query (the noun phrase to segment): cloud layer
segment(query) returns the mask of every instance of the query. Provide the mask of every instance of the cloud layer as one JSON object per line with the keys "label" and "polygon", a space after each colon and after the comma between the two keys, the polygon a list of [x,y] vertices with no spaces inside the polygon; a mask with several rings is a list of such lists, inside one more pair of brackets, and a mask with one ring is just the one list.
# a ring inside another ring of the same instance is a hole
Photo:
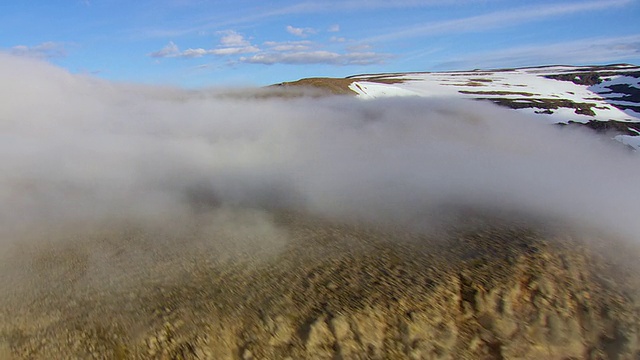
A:
{"label": "cloud layer", "polygon": [[32,46],[23,45],[19,45],[15,46],[10,49],[11,54],[18,56],[23,56],[36,58],[41,59],[46,59],[57,58],[66,56],[66,50],[64,44],[58,42],[48,41],[46,42]]}
{"label": "cloud layer", "polygon": [[258,54],[248,57],[241,57],[239,61],[247,63],[262,64],[268,65],[277,64],[295,64],[299,65],[310,64],[352,65],[363,65],[378,64],[389,58],[389,55],[379,54],[372,52],[361,52],[339,53],[328,51],[321,51],[306,51],[268,52]]}
{"label": "cloud layer", "polygon": [[510,66],[527,66],[545,64],[583,64],[586,58],[591,63],[604,63],[632,59],[640,55],[640,34],[627,36],[591,38],[573,41],[515,47],[496,51],[477,53],[469,53],[455,60],[448,61],[438,64],[437,68],[474,68]]}
{"label": "cloud layer", "polygon": [[296,27],[289,25],[286,27],[286,31],[291,34],[300,37],[305,37],[309,35],[317,33],[317,30],[316,30],[312,28],[306,28]]}
{"label": "cloud layer", "polygon": [[173,42],[169,42],[166,46],[159,50],[147,55],[154,58],[197,58],[209,55],[225,56],[258,52],[260,49],[252,44],[240,34],[234,31],[225,31],[220,33],[222,35],[220,39],[220,45],[216,48],[211,49],[197,48],[189,48],[185,50],[180,50],[178,46]]}
{"label": "cloud layer", "polygon": [[524,7],[499,11],[468,17],[414,25],[403,29],[394,30],[387,33],[371,37],[364,41],[368,42],[395,41],[402,39],[432,36],[440,34],[483,32],[490,29],[503,28],[528,22],[543,21],[551,17],[564,16],[577,13],[616,8],[630,4],[634,0],[612,0],[607,2],[597,1],[584,1],[577,3],[561,3],[550,5]]}
{"label": "cloud layer", "polygon": [[634,195],[640,173],[638,157],[615,144],[588,133],[552,127],[487,104],[449,100],[393,99],[366,101],[348,98],[259,100],[263,94],[248,90],[242,96],[223,96],[218,92],[198,92],[115,84],[77,76],[39,62],[0,55],[1,92],[5,105],[0,108],[0,227],[5,242],[16,238],[17,234],[38,227],[46,229],[67,224],[95,224],[118,220],[137,221],[189,218],[192,214],[219,208],[247,208],[266,212],[276,209],[305,212],[347,221],[355,220],[423,227],[446,209],[461,207],[524,214],[533,218],[554,218],[558,223],[585,224],[637,240],[639,207]]}
{"label": "cloud layer", "polygon": [[[210,55],[217,56],[226,56],[243,55],[234,58],[231,63],[242,63],[271,65],[278,64],[301,65],[317,64],[334,65],[365,65],[380,64],[392,57],[387,54],[372,51],[370,46],[363,47],[370,51],[358,51],[358,46],[348,45],[344,51],[331,51],[323,49],[318,43],[308,40],[286,41],[264,41],[262,48],[253,44],[242,35],[234,31],[228,30],[219,33],[221,37],[218,47],[210,49],[200,48],[189,48],[183,51],[172,40],[160,50],[149,53],[148,56],[155,58],[179,58],[186,59],[199,58]],[[316,33],[316,29],[308,28],[298,28],[288,25],[285,30],[292,35],[303,38]],[[346,38],[332,36],[330,41],[336,43],[346,42]],[[335,33],[339,31],[339,26],[335,25],[327,31]],[[254,54],[249,56],[245,54]]]}

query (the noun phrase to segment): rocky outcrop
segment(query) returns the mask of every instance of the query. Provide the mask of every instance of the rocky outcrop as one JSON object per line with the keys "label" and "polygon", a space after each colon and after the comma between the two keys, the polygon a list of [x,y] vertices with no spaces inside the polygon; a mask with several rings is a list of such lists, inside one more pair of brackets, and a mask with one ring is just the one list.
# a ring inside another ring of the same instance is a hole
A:
{"label": "rocky outcrop", "polygon": [[[477,225],[430,235],[412,233],[404,230],[340,224],[288,214],[278,216],[278,225],[287,231],[289,243],[279,254],[265,255],[249,251],[222,260],[214,253],[190,246],[195,240],[179,236],[165,241],[167,248],[159,249],[143,232],[101,234],[79,245],[49,249],[45,258],[39,250],[23,251],[21,255],[32,270],[20,273],[21,284],[12,284],[21,295],[19,299],[4,297],[0,323],[0,356],[17,358],[226,359],[637,359],[640,354],[640,311],[637,270],[632,260],[637,258],[637,248],[615,242],[601,246],[577,236],[543,234],[526,227],[505,224]],[[101,277],[97,284],[91,253],[107,238],[116,249],[109,261],[128,265],[125,278]],[[125,261],[137,248],[155,252],[144,266]]]}

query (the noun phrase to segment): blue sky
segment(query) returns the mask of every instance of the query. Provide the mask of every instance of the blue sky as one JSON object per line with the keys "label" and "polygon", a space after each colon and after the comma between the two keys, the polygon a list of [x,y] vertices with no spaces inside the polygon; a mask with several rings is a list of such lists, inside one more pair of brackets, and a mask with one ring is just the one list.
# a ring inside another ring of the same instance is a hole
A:
{"label": "blue sky", "polygon": [[640,63],[640,0],[532,1],[502,0],[419,0],[265,1],[243,0],[13,0],[0,3],[0,50],[20,56],[41,58],[76,73],[86,73],[111,80],[142,83],[175,85],[190,87],[264,85],[314,76],[340,77],[363,73],[458,70],[560,64]]}

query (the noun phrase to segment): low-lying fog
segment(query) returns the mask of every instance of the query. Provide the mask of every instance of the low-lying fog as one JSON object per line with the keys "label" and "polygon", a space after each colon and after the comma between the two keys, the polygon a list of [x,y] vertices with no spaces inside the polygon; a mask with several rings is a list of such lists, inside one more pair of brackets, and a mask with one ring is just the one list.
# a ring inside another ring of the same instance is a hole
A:
{"label": "low-lying fog", "polygon": [[[24,234],[44,233],[66,226],[92,227],[122,220],[160,225],[166,219],[185,219],[211,208],[252,208],[248,228],[268,229],[268,216],[261,217],[262,210],[286,209],[339,219],[379,222],[426,229],[447,209],[462,207],[556,220],[559,224],[586,225],[636,241],[640,232],[639,157],[619,144],[590,132],[551,126],[490,104],[449,99],[400,98],[366,101],[350,97],[266,97],[258,90],[233,91],[234,96],[220,96],[224,91],[196,91],[113,83],[68,73],[45,63],[0,55],[0,220],[1,246],[26,240]],[[247,225],[235,217],[220,217],[218,221],[239,229]]]}

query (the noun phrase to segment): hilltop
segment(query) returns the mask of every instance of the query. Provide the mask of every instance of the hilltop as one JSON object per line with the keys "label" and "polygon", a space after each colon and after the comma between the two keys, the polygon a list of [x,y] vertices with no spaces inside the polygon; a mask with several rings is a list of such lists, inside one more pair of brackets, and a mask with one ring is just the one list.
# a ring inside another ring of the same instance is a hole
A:
{"label": "hilltop", "polygon": [[640,67],[627,64],[617,64],[604,66],[546,66],[510,69],[458,71],[452,72],[421,72],[354,75],[346,78],[312,78],[278,84],[285,87],[300,86],[321,88],[335,94],[350,94],[365,99],[402,96],[436,97],[450,97],[489,101],[531,116],[541,121],[559,124],[580,124],[600,132],[609,131],[616,140],[640,150]]}

